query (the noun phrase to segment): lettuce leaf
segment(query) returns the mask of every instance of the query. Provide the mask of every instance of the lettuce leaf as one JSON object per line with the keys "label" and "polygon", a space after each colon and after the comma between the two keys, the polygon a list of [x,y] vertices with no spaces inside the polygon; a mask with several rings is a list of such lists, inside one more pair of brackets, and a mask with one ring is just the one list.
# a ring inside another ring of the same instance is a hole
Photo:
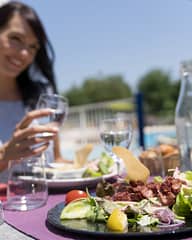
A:
{"label": "lettuce leaf", "polygon": [[176,199],[176,203],[174,204],[172,209],[175,214],[180,217],[191,218],[192,216],[192,187],[186,186],[183,185],[179,194],[177,195]]}

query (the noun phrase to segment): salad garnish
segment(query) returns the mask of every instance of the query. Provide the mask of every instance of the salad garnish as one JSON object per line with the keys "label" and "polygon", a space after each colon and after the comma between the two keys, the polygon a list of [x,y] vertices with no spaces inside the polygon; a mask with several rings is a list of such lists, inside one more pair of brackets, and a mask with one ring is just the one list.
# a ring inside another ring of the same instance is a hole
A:
{"label": "salad garnish", "polygon": [[108,174],[112,172],[112,168],[114,168],[114,161],[107,153],[103,152],[102,151],[100,158],[94,161],[90,162],[88,166],[84,172],[82,176],[83,177],[99,177],[103,175]]}
{"label": "salad garnish", "polygon": [[[163,179],[158,178],[146,183],[139,181],[134,182],[121,179],[117,179],[113,183],[105,181],[101,181],[96,188],[96,196],[91,196],[87,190],[88,197],[84,199],[79,199],[71,202],[62,210],[60,218],[62,220],[77,219],[84,219],[89,222],[102,222],[105,226],[111,230],[116,231],[120,229],[124,232],[126,226],[130,227],[134,227],[142,229],[142,231],[149,231],[148,227],[157,228],[177,228],[184,224],[187,219],[192,217],[192,171],[181,172],[177,168],[172,176],[168,176]],[[118,221],[120,221],[117,226],[114,222],[116,218],[111,216],[114,212],[118,212],[122,213]],[[126,222],[124,216],[126,216]]]}

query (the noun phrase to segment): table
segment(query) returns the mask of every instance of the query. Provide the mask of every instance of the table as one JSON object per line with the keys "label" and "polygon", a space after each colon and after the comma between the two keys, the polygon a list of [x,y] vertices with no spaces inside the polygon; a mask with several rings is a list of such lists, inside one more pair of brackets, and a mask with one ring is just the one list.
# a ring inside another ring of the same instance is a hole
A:
{"label": "table", "polygon": [[20,232],[6,223],[2,223],[4,224],[0,225],[0,240],[14,240],[12,239],[17,240],[33,240],[35,239],[28,236],[27,235]]}
{"label": "table", "polygon": [[[63,194],[52,194],[54,195],[49,195],[48,200],[46,205],[40,208],[34,210],[21,212],[15,211],[8,211],[4,210],[5,217],[5,221],[12,226],[13,226],[18,230],[22,232],[27,233],[29,237],[33,237],[29,239],[26,235],[26,240],[36,239],[45,240],[49,239],[60,240],[67,240],[76,239],[74,238],[76,237],[72,238],[69,236],[64,236],[58,235],[57,231],[54,233],[47,228],[45,223],[48,210],[55,206],[56,204],[61,202],[65,200],[65,195]],[[10,228],[8,229],[10,232],[10,237],[13,233],[12,234],[13,229]],[[5,225],[3,223],[2,227],[7,227],[8,227],[6,223]],[[1,240],[1,236],[0,235],[0,240]],[[5,238],[3,239],[7,239],[9,238]]]}
{"label": "table", "polygon": [[[65,196],[64,192],[59,194],[53,194],[49,195],[48,200],[46,205],[40,208],[31,211],[23,212],[5,211],[5,220],[7,223],[0,225],[0,240],[32,240],[36,239],[41,240],[71,240],[78,239],[85,240],[85,238],[80,237],[76,235],[71,235],[63,232],[61,236],[59,230],[55,229],[49,230],[46,226],[45,222],[48,210],[55,206],[56,204],[61,202],[65,200]],[[192,238],[188,238],[188,240],[192,240]],[[10,226],[11,224],[14,228]]]}

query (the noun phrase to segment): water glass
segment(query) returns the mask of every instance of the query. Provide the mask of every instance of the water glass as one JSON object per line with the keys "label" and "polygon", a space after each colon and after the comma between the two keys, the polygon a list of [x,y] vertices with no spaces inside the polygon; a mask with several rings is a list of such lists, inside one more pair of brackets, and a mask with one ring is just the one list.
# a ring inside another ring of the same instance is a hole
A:
{"label": "water glass", "polygon": [[17,160],[13,161],[9,161],[8,167],[9,173],[8,177],[7,196],[7,201],[4,205],[5,210],[12,210],[25,211],[35,209],[44,205],[47,201],[48,193],[48,189],[45,175],[44,164],[44,160],[42,156],[35,156],[25,159]]}
{"label": "water glass", "polygon": [[101,122],[100,127],[100,136],[101,140],[104,145],[105,149],[110,152],[111,152],[113,146],[121,146],[127,148],[128,148],[131,142],[133,131],[132,123],[131,122],[129,118],[125,118],[121,117],[123,118],[117,118],[105,119]]}
{"label": "water glass", "polygon": [[122,118],[117,118],[105,119],[101,122],[100,127],[100,137],[105,149],[117,164],[117,171],[119,175],[121,171],[122,160],[113,153],[112,150],[113,146],[121,146],[127,148],[129,147],[132,139],[133,129],[132,123],[130,119],[126,117],[120,117]]}
{"label": "water glass", "polygon": [[59,127],[63,124],[64,120],[66,117],[68,113],[68,102],[67,98],[57,94],[41,94],[37,103],[36,108],[37,109],[49,108],[53,110],[53,113],[47,117],[45,117],[38,119],[38,123],[41,124],[51,124],[56,126]]}
{"label": "water glass", "polygon": [[3,205],[1,201],[0,202],[0,225],[4,223],[4,216]]}

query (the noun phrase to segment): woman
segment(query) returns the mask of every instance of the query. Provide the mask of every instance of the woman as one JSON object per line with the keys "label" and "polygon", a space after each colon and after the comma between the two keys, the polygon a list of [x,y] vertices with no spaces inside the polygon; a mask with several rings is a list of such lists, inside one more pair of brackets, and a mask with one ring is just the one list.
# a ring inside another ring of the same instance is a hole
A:
{"label": "woman", "polygon": [[[41,93],[49,91],[57,93],[56,85],[54,77],[53,67],[54,53],[45,31],[41,22],[35,11],[29,6],[19,2],[12,1],[0,7],[0,140],[2,143],[0,147],[0,160],[5,160],[4,163],[15,158],[26,157],[44,151],[47,147],[47,143],[56,136],[44,139],[36,139],[35,134],[39,132],[46,131],[54,132],[56,134],[57,130],[39,126],[34,126],[30,127],[30,124],[35,118],[50,114],[49,110],[41,111],[35,110],[25,116],[27,111],[34,109],[38,98]],[[58,140],[56,137],[54,146],[55,160],[61,159],[59,148]],[[40,146],[33,152],[31,147],[34,143],[41,142]],[[19,123],[15,129],[16,124],[24,117],[24,119]],[[24,147],[26,151],[19,151]],[[44,143],[43,148],[42,143]]]}

